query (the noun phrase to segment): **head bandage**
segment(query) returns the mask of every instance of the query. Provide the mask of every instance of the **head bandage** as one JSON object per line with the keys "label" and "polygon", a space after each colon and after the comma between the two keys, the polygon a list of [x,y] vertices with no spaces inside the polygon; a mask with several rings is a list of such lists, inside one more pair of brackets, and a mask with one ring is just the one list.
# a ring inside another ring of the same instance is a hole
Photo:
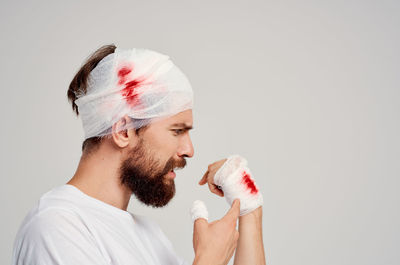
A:
{"label": "head bandage", "polygon": [[89,75],[86,94],[77,95],[75,103],[78,107],[85,134],[85,139],[92,137],[110,134],[112,126],[127,114],[133,121],[121,127],[119,131],[128,129],[139,128],[155,120],[173,115],[193,107],[193,92],[189,81],[179,68],[172,63],[168,56],[146,49],[136,49],[122,50],[116,47],[115,52],[102,59]]}

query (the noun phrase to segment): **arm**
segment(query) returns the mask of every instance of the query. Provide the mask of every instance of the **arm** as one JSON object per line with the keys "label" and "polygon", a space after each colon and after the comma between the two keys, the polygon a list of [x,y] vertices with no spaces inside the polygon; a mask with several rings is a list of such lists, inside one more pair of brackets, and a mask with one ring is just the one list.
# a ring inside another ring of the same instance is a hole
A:
{"label": "arm", "polygon": [[234,265],[243,265],[247,264],[260,265],[265,265],[265,259],[263,242],[262,233],[262,207],[260,207],[248,214],[239,217],[239,238],[234,260]]}
{"label": "arm", "polygon": [[[211,192],[222,197],[226,197],[228,204],[234,198],[239,198],[243,200],[245,206],[241,212],[242,216],[239,217],[239,237],[238,244],[235,255],[235,265],[245,265],[249,264],[256,265],[260,265],[265,264],[265,258],[262,233],[262,196],[252,178],[250,179],[239,178],[243,175],[237,173],[244,170],[237,171],[238,167],[246,170],[250,177],[250,171],[246,166],[247,162],[242,159],[232,158],[228,160],[224,159],[209,165],[208,169],[199,183],[201,186],[207,183]],[[250,186],[254,188],[256,194],[248,196],[249,193],[239,193],[242,189]],[[238,188],[239,186],[251,182],[247,187]],[[223,167],[226,162],[228,165]]]}

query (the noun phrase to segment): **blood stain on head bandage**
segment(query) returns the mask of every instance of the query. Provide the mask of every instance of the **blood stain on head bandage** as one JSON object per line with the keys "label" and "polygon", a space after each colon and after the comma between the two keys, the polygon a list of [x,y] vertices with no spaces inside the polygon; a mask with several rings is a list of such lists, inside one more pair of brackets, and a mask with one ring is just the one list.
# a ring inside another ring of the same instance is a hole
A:
{"label": "blood stain on head bandage", "polygon": [[133,69],[133,67],[124,66],[119,69],[117,74],[119,79],[118,82],[119,85],[125,85],[125,86],[121,91],[122,96],[124,97],[129,106],[134,107],[139,105],[139,94],[136,90],[136,88],[142,85],[144,81],[143,77],[142,79],[137,78],[127,82],[127,75],[131,73]]}
{"label": "blood stain on head bandage", "polygon": [[127,78],[127,75],[132,72],[133,68],[127,67],[124,67],[120,68],[120,69],[117,74],[119,79],[118,84],[121,85],[125,83]]}
{"label": "blood stain on head bandage", "polygon": [[244,170],[242,178],[242,182],[246,185],[247,190],[249,190],[251,194],[257,194],[258,192],[257,186],[256,188],[254,181],[250,178],[250,175],[246,172]]}
{"label": "blood stain on head bandage", "polygon": [[141,85],[142,81],[138,80],[133,80],[126,83],[124,89],[120,90],[122,95],[125,99],[129,106],[130,105],[132,107],[137,106],[139,102],[138,103],[138,98],[139,94],[135,89]]}

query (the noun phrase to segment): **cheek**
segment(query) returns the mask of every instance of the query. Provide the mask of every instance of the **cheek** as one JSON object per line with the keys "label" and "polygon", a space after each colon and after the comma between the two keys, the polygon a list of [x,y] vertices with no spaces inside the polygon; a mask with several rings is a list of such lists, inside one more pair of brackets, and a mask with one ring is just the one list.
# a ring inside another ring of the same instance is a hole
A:
{"label": "cheek", "polygon": [[147,140],[146,138],[147,144],[148,142],[147,146],[152,149],[153,152],[158,153],[162,153],[162,156],[172,156],[177,150],[179,143],[179,137],[173,135],[173,133],[168,131],[169,132],[163,133],[154,133],[150,135],[149,136]]}
{"label": "cheek", "polygon": [[163,143],[163,147],[165,150],[169,150],[166,152],[172,153],[176,152],[179,145],[179,137],[175,136],[171,133],[169,137],[167,137]]}

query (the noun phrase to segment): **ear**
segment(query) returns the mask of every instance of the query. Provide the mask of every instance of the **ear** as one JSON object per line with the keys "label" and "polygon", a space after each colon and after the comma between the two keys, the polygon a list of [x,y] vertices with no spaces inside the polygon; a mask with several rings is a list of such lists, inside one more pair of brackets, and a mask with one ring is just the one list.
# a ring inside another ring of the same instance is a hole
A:
{"label": "ear", "polygon": [[133,137],[136,138],[138,137],[135,134],[132,129],[127,129],[127,128],[130,122],[131,124],[131,120],[126,114],[125,116],[121,118],[118,122],[114,123],[112,127],[112,138],[114,142],[118,147],[123,148],[129,145],[132,140]]}

